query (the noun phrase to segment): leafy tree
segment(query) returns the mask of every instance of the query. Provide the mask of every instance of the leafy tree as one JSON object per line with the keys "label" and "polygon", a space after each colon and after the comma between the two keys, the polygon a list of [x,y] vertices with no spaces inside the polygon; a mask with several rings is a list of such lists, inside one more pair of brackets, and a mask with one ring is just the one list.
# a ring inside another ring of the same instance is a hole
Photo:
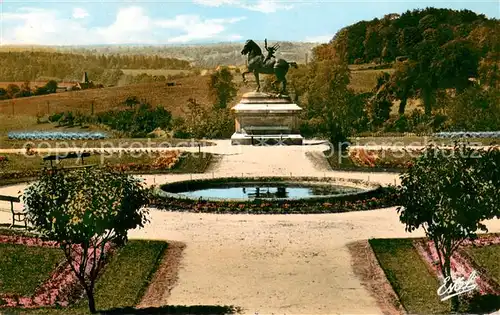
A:
{"label": "leafy tree", "polygon": [[381,46],[382,38],[378,28],[373,26],[369,26],[367,30],[365,39],[363,43],[365,52],[365,60],[370,61],[380,57],[382,52],[382,44]]}
{"label": "leafy tree", "polygon": [[422,38],[421,32],[415,27],[407,27],[403,29],[402,28],[399,32],[398,39],[398,48],[401,53],[406,55],[407,54],[411,54],[416,44],[420,42]]}
{"label": "leafy tree", "polygon": [[127,240],[128,230],[143,226],[147,221],[146,217],[147,211],[141,208],[149,202],[149,190],[144,187],[140,180],[130,176],[99,168],[88,168],[72,170],[43,170],[40,179],[25,190],[24,198],[28,211],[27,218],[33,225],[35,230],[45,237],[58,242],[72,270],[87,294],[89,309],[92,313],[97,312],[94,297],[94,289],[96,281],[111,247],[123,245]]}
{"label": "leafy tree", "polygon": [[2,88],[0,88],[0,100],[3,100],[8,98],[8,93],[6,89]]}
{"label": "leafy tree", "polygon": [[20,87],[14,84],[9,84],[6,89],[8,98],[13,98],[17,97],[17,96],[20,91]]}
{"label": "leafy tree", "polygon": [[500,89],[492,88],[486,90],[478,86],[473,86],[465,90],[454,97],[448,97],[444,100],[444,109],[449,119],[449,123],[453,129],[460,131],[462,130],[473,131],[496,131],[500,125]]}
{"label": "leafy tree", "polygon": [[418,27],[422,30],[424,31],[430,29],[434,29],[438,26],[438,22],[437,18],[433,15],[431,14],[429,14],[420,19]]}
{"label": "leafy tree", "polygon": [[36,87],[36,88],[33,94],[36,95],[44,95],[49,94],[49,93],[46,88],[45,86],[41,87]]}
{"label": "leafy tree", "polygon": [[395,66],[395,71],[391,77],[391,81],[390,88],[396,98],[400,100],[398,112],[401,115],[405,113],[406,106],[407,104],[407,100],[415,94],[414,89],[416,70],[416,62],[413,61],[397,62]]}
{"label": "leafy tree", "polygon": [[373,91],[374,93],[373,97],[369,100],[368,105],[371,118],[371,122],[374,126],[378,126],[385,122],[389,117],[391,111],[392,105],[392,96],[393,92],[391,88],[390,74],[384,71],[377,79],[377,84]]}
{"label": "leafy tree", "polygon": [[169,128],[171,125],[172,117],[171,113],[161,106],[153,107],[148,102],[139,102],[137,98],[132,96],[133,97],[128,97],[124,104],[129,105],[130,109],[123,110],[119,111],[113,110],[97,114],[97,122],[108,126],[115,130],[122,131],[133,137],[146,137],[147,134],[158,128],[165,129]]}
{"label": "leafy tree", "polygon": [[209,83],[210,96],[215,108],[226,108],[229,103],[234,99],[237,93],[237,89],[235,84],[233,81],[233,75],[227,67],[223,67],[211,75]]}
{"label": "leafy tree", "polygon": [[491,52],[487,54],[485,58],[480,61],[478,72],[479,70],[479,77],[481,85],[490,87],[500,89],[500,51],[496,52]]}
{"label": "leafy tree", "polygon": [[50,80],[50,81],[46,83],[45,88],[48,93],[56,93],[58,85],[57,81],[53,80]]}
{"label": "leafy tree", "polygon": [[[480,222],[498,214],[499,207],[497,193],[500,183],[498,175],[494,178],[490,174],[489,169],[496,169],[500,159],[500,151],[483,153],[481,157],[471,148],[457,146],[453,149],[447,150],[434,147],[429,147],[424,154],[415,160],[413,165],[401,176],[400,199],[401,206],[397,209],[400,216],[400,221],[406,225],[406,231],[413,232],[422,226],[427,237],[433,242],[439,257],[439,265],[447,286],[454,284],[451,275],[451,258],[453,254],[464,241],[475,237],[478,230],[487,231],[486,226]],[[451,300],[455,311],[458,306],[458,297]]]}
{"label": "leafy tree", "polygon": [[349,112],[350,102],[354,95],[348,90],[349,78],[349,70],[346,64],[340,61],[326,60],[312,65],[310,69],[310,82],[307,94],[307,104],[306,108],[307,114],[307,118],[312,120],[318,129],[318,131],[327,137],[335,145],[345,142],[347,138],[353,131],[351,123],[356,117],[350,117]]}
{"label": "leafy tree", "polygon": [[446,88],[455,88],[460,92],[470,85],[469,78],[473,78],[477,77],[480,56],[478,51],[470,41],[466,40],[454,40],[445,44],[439,48],[437,56],[435,56],[431,70],[436,74],[439,87]]}
{"label": "leafy tree", "polygon": [[19,97],[28,97],[32,95],[32,94],[30,86],[30,82],[28,80],[21,85],[20,90],[18,94]]}

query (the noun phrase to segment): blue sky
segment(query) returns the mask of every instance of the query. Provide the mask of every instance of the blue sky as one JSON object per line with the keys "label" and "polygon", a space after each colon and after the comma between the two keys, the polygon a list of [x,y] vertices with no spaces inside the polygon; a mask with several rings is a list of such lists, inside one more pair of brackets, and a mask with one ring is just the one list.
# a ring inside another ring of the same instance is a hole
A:
{"label": "blue sky", "polygon": [[98,0],[76,1],[52,1],[48,0],[30,1],[0,0],[1,14],[1,44],[79,45],[98,44],[185,44],[242,41],[250,38],[260,40],[267,38],[271,40],[327,42],[341,28],[361,20],[369,20],[390,13],[401,13],[409,9],[424,8],[429,6],[456,9],[468,9],[492,18],[500,18],[500,0],[478,1],[457,1],[453,0],[441,1],[343,1],[300,0],[290,1],[264,0],[203,0],[167,1],[163,0],[143,1],[114,1]]}

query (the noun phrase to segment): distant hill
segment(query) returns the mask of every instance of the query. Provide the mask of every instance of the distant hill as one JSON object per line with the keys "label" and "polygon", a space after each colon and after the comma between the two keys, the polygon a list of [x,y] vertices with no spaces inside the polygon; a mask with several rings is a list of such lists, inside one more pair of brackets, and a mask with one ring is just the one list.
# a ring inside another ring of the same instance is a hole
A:
{"label": "distant hill", "polygon": [[[157,56],[161,58],[172,58],[190,61],[192,66],[203,68],[211,68],[221,65],[240,65],[245,64],[245,57],[240,54],[245,42],[240,43],[224,43],[174,46],[170,45],[138,46],[140,45],[109,45],[87,46],[59,46],[55,47],[35,46],[26,46],[25,49],[29,50],[33,49],[38,50],[59,52],[88,55],[138,55]],[[292,42],[284,41],[268,40],[270,45],[277,43],[281,44],[277,56],[293,61],[304,63],[306,60],[306,53],[311,58],[311,51],[313,47],[317,46],[317,43]],[[256,41],[263,50],[264,46],[264,41]],[[19,50],[23,47],[15,47],[11,49]],[[134,69],[139,67],[128,67]]]}
{"label": "distant hill", "polygon": [[495,19],[489,19],[485,16],[468,10],[454,10],[448,9],[426,8],[426,9],[408,11],[402,14],[388,14],[380,19],[376,18],[369,21],[361,21],[340,30],[332,39],[329,44],[318,46],[317,53],[325,59],[331,52],[330,48],[345,53],[349,64],[360,64],[374,62],[392,62],[399,56],[411,56],[420,43],[427,41],[435,41],[440,46],[459,40],[467,40],[474,44],[483,55],[490,51],[499,50],[500,42],[500,21]]}

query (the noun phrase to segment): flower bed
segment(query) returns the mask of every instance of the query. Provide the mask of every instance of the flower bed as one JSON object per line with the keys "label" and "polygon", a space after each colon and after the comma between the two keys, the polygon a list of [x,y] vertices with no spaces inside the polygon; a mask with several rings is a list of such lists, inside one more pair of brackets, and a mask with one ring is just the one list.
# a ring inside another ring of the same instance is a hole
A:
{"label": "flower bed", "polygon": [[[500,295],[500,288],[499,284],[492,280],[482,268],[473,262],[473,260],[462,250],[457,250],[451,258],[451,269],[453,278],[462,277],[467,279],[474,270],[479,272],[476,281],[477,287],[480,295],[491,294],[496,295]],[[442,284],[444,282],[440,267],[438,254],[432,241],[426,240],[419,240],[414,242],[414,245],[420,255],[429,268],[438,278]],[[479,247],[496,244],[500,244],[500,237],[495,235],[496,236],[479,237],[478,239],[471,241],[465,241],[462,246],[474,246]]]}
{"label": "flower bed", "polygon": [[183,156],[179,150],[172,151],[163,152],[156,156],[152,163],[134,163],[116,164],[108,165],[112,168],[119,171],[128,172],[141,172],[156,171],[169,170],[175,167],[180,160]]}
{"label": "flower bed", "polygon": [[[21,296],[14,294],[0,294],[0,308],[7,307],[11,307],[34,308],[59,305],[60,306],[67,306],[81,297],[82,293],[82,288],[68,263],[64,261],[57,266],[49,278],[37,288],[32,296]],[[9,244],[17,244],[29,246],[51,247],[49,248],[59,247],[58,243],[51,241],[45,241],[38,238],[21,235],[0,235],[0,243]],[[105,249],[106,255],[110,255],[115,249],[108,245]],[[80,258],[75,256],[74,268],[79,268]],[[91,264],[88,264],[86,272],[90,272]],[[96,255],[100,254],[100,250],[96,250]]]}
{"label": "flower bed", "polygon": [[434,133],[433,135],[434,137],[443,138],[500,138],[500,131],[487,131],[483,132],[444,132]]}
{"label": "flower bed", "polygon": [[85,140],[89,139],[94,140],[107,138],[106,134],[99,132],[63,132],[43,131],[32,131],[28,132],[9,132],[7,137],[11,140]]}
{"label": "flower bed", "polygon": [[[347,183],[361,185],[371,185],[372,189],[358,194],[351,194],[300,199],[277,199],[221,200],[207,200],[184,197],[177,194],[167,193],[158,189],[150,205],[159,209],[170,211],[203,212],[208,213],[223,213],[236,214],[240,213],[255,214],[285,214],[330,213],[367,210],[395,206],[397,205],[398,195],[395,187],[374,188],[373,184],[358,180],[343,180]],[[181,187],[189,184],[190,189],[199,188],[203,185],[227,182],[246,182],[258,180],[260,182],[301,181],[329,182],[333,180],[339,181],[343,179],[323,178],[290,178],[271,177],[267,178],[221,178],[210,180],[198,180],[178,182],[168,185],[175,190],[175,186]]]}
{"label": "flower bed", "polygon": [[410,150],[405,148],[399,149],[370,150],[362,148],[355,148],[353,149],[349,149],[349,159],[354,165],[360,167],[379,168],[402,169],[407,168],[412,165],[412,159],[420,154],[423,150],[417,149]]}

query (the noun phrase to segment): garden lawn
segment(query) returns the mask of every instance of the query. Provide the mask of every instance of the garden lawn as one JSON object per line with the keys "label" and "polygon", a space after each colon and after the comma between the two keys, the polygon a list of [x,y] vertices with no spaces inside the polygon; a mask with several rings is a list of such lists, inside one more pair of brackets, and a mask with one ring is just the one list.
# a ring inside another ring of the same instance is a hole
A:
{"label": "garden lawn", "polygon": [[415,249],[412,244],[413,239],[371,239],[369,242],[375,254],[380,265],[402,304],[408,313],[415,314],[440,314],[449,313],[450,309],[450,301],[441,302],[437,294],[437,290],[439,283],[437,279],[429,270]]}
{"label": "garden lawn", "polygon": [[29,296],[33,294],[38,286],[48,279],[51,273],[64,259],[64,254],[60,249],[56,248],[34,247],[28,247],[23,245],[11,244],[0,244],[0,294],[17,294],[23,296]]}
{"label": "garden lawn", "polygon": [[395,133],[385,136],[350,137],[349,142],[353,145],[374,145],[397,146],[409,145],[416,146],[427,146],[431,144],[442,145],[454,145],[455,141],[472,144],[485,145],[496,144],[500,143],[500,138],[460,138],[454,139],[442,138],[427,136],[403,136],[400,134]]}
{"label": "garden lawn", "polygon": [[487,245],[489,246],[477,247],[467,247],[464,249],[476,263],[488,271],[488,274],[495,282],[500,283],[500,264],[498,264],[498,259],[500,256],[500,245]]}
{"label": "garden lawn", "polygon": [[[132,307],[136,306],[141,300],[148,286],[150,281],[157,270],[167,247],[167,242],[157,241],[131,240],[114,255],[106,266],[103,273],[96,283],[95,292],[96,307],[98,311],[103,311],[117,308]],[[85,298],[74,305],[67,308],[45,308],[29,310],[14,310],[14,312],[30,314],[89,314],[87,300]]]}

